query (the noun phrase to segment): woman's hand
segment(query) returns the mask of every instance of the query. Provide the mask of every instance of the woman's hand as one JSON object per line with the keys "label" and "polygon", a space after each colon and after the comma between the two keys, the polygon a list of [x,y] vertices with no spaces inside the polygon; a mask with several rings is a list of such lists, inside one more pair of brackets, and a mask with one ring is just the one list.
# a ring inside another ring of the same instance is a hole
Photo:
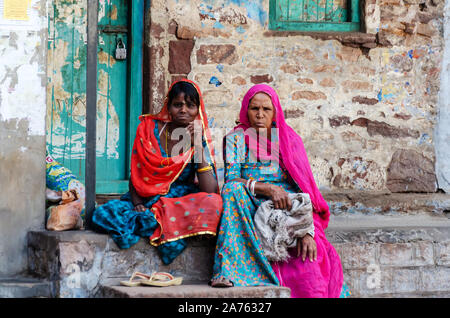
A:
{"label": "woman's hand", "polygon": [[186,127],[187,132],[190,138],[190,142],[191,146],[193,146],[195,142],[195,137],[194,122],[190,122]]}
{"label": "woman's hand", "polygon": [[134,210],[136,210],[138,212],[142,212],[146,211],[147,208],[142,204],[136,204]]}
{"label": "woman's hand", "polygon": [[292,202],[288,195],[288,191],[287,193],[282,187],[270,184],[269,183],[268,195],[271,199],[274,204],[274,208],[277,209],[284,209],[290,211],[292,207]]}
{"label": "woman's hand", "polygon": [[317,260],[317,247],[315,242],[313,238],[310,234],[307,234],[301,238],[297,239],[297,257],[299,257],[301,253],[302,256],[302,260],[305,261],[305,260],[308,255],[309,260],[312,262]]}

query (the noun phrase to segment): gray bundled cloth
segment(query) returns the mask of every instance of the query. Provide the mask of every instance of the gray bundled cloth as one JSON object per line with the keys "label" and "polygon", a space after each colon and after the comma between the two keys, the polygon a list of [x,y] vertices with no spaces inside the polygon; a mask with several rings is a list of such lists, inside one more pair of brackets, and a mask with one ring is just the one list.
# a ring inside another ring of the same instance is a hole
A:
{"label": "gray bundled cloth", "polygon": [[254,220],[257,234],[261,243],[262,250],[269,261],[286,261],[290,258],[287,249],[295,247],[298,239],[309,233],[313,233],[314,229],[312,205],[309,194],[303,193],[289,193],[288,195],[292,202],[292,206],[291,211],[275,209],[272,201],[268,200],[262,203],[255,213]]}

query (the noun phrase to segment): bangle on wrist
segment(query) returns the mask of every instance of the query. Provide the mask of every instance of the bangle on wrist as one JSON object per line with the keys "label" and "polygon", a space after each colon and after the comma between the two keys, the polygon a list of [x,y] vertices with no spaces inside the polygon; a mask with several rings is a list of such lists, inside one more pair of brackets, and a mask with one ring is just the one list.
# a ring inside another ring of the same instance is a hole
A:
{"label": "bangle on wrist", "polygon": [[253,180],[251,184],[250,185],[250,191],[253,196],[256,196],[255,191],[256,180]]}
{"label": "bangle on wrist", "polygon": [[200,173],[212,170],[213,169],[211,165],[207,165],[207,166],[197,169],[197,172]]}

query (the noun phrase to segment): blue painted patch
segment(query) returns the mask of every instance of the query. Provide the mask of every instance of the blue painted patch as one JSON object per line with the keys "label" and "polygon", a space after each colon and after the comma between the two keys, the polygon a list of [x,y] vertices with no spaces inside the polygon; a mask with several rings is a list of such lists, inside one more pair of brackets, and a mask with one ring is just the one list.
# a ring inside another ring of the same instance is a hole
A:
{"label": "blue painted patch", "polygon": [[224,27],[225,26],[221,23],[217,21],[216,21],[213,26],[213,28],[218,29],[223,29]]}
{"label": "blue painted patch", "polygon": [[217,87],[221,85],[223,83],[219,81],[217,77],[213,76],[212,76],[209,82],[209,84],[213,84]]}
{"label": "blue painted patch", "polygon": [[380,101],[382,100],[382,90],[380,90],[377,96],[379,102]]}
{"label": "blue painted patch", "polygon": [[201,8],[200,12],[202,15],[206,15],[209,16],[209,17],[214,19],[215,18],[213,13],[212,12],[208,12],[202,9]]}
{"label": "blue painted patch", "polygon": [[246,31],[242,26],[238,26],[237,28],[236,26],[236,31],[241,34],[245,33]]}
{"label": "blue painted patch", "polygon": [[243,41],[241,40],[239,40],[238,45],[241,45]]}
{"label": "blue painted patch", "polygon": [[408,53],[408,55],[412,60],[413,56],[413,50],[409,50]]}
{"label": "blue painted patch", "polygon": [[385,94],[383,95],[383,99],[388,100],[395,97],[395,95],[391,93],[387,94]]}
{"label": "blue painted patch", "polygon": [[264,25],[268,18],[268,14],[267,13],[264,9],[263,2],[265,1],[261,0],[231,0],[231,4],[232,3],[240,7],[245,7],[247,10],[247,16],[251,19],[258,21],[261,25]]}
{"label": "blue painted patch", "polygon": [[219,72],[223,72],[224,66],[221,64],[219,64],[215,67],[217,68]]}
{"label": "blue painted patch", "polygon": [[426,141],[428,138],[429,140],[429,135],[425,133],[420,137],[418,144],[420,145]]}
{"label": "blue painted patch", "polygon": [[[221,0],[221,7],[225,7],[231,5],[229,4],[234,4],[240,7],[245,7],[247,11],[247,15],[250,19],[257,20],[263,27],[268,19],[268,13],[264,9],[264,2],[267,0]],[[212,10],[214,6],[217,6],[217,0],[203,0],[201,6],[206,6],[207,10]],[[202,14],[209,14],[203,10]]]}

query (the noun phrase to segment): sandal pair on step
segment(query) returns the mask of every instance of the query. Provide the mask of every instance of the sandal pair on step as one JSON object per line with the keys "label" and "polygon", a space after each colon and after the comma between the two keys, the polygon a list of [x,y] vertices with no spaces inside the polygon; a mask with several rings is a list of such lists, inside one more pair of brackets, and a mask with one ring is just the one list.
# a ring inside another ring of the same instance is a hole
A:
{"label": "sandal pair on step", "polygon": [[136,287],[142,285],[162,287],[173,286],[181,285],[183,277],[175,277],[169,273],[165,272],[154,272],[150,275],[139,272],[134,272],[128,281],[121,281],[120,284],[124,286],[131,287]]}

